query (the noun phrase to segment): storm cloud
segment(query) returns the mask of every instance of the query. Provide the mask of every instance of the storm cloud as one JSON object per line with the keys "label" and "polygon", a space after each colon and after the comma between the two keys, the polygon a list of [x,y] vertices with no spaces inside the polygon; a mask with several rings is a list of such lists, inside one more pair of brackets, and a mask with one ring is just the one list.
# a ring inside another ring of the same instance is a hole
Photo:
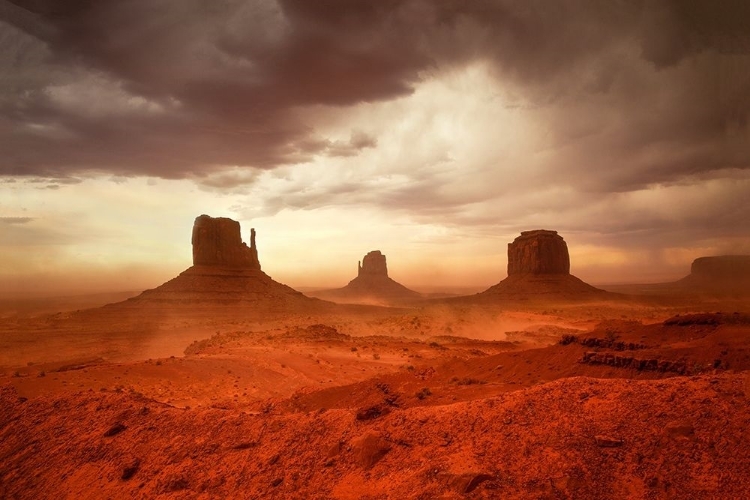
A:
{"label": "storm cloud", "polygon": [[[748,138],[750,10],[745,2],[531,1],[424,2],[415,0],[359,1],[171,1],[157,0],[99,1],[3,0],[0,15],[1,68],[6,77],[0,85],[0,146],[5,153],[0,169],[1,174],[58,176],[105,173],[173,178],[199,177],[231,167],[266,169],[309,161],[317,156],[353,156],[379,139],[354,130],[348,144],[319,134],[314,116],[299,111],[315,106],[343,108],[409,96],[419,83],[443,71],[480,61],[492,65],[495,79],[517,92],[519,105],[547,108],[553,145],[572,144],[553,170],[563,178],[586,168],[590,189],[627,189],[653,182],[668,182],[689,174],[748,166]],[[602,167],[604,155],[622,161]]]}

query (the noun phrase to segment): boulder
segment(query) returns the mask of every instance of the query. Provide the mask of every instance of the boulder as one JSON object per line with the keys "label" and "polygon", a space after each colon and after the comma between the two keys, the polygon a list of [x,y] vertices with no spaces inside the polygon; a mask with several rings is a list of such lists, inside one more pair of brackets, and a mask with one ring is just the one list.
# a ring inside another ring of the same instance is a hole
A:
{"label": "boulder", "polygon": [[255,245],[255,230],[251,228],[251,246],[249,247],[242,241],[239,222],[226,218],[214,218],[207,215],[201,215],[195,219],[192,234],[193,266],[209,266],[260,270],[257,249]]}
{"label": "boulder", "polygon": [[537,274],[570,274],[570,260],[567,246],[564,240],[556,231],[542,230],[523,231],[513,242],[508,244],[508,275]]}

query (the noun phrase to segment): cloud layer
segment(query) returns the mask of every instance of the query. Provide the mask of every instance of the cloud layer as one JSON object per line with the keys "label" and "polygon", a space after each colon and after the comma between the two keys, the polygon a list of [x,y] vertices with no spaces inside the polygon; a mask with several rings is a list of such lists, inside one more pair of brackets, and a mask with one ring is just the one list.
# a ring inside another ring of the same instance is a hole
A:
{"label": "cloud layer", "polygon": [[604,147],[612,157],[635,156],[649,148],[649,161],[626,171],[592,163],[585,168],[606,171],[590,180],[594,188],[628,187],[646,182],[669,181],[682,174],[748,166],[747,123],[750,83],[748,56],[750,10],[745,2],[661,2],[525,1],[429,2],[416,0],[360,1],[273,0],[204,2],[200,1],[131,0],[119,2],[4,0],[0,13],[0,40],[5,48],[0,64],[5,75],[0,93],[0,144],[7,153],[0,167],[2,174],[63,176],[90,171],[181,178],[236,166],[265,169],[308,161],[318,155],[352,155],[377,143],[377,137],[357,136],[343,146],[317,133],[315,117],[298,112],[312,106],[348,107],[410,95],[419,83],[449,69],[483,60],[493,66],[497,80],[517,93],[519,106],[565,105],[567,112],[549,117],[552,144],[576,143],[579,163],[599,162]]}

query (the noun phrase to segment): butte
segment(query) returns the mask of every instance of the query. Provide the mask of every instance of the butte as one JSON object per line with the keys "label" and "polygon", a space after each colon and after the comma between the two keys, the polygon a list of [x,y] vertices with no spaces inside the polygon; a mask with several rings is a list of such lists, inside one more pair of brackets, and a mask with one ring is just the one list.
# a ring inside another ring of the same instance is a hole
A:
{"label": "butte", "polygon": [[712,295],[750,295],[750,255],[725,255],[719,256],[699,257],[692,262],[690,275],[676,282],[676,286],[680,291],[687,292],[704,293]]}
{"label": "butte", "polygon": [[242,241],[239,222],[227,218],[214,218],[207,215],[201,215],[195,219],[192,234],[193,265],[171,280],[153,289],[147,290],[125,302],[112,305],[143,306],[156,306],[167,308],[186,306],[193,308],[204,306],[232,306],[237,312],[261,310],[290,311],[316,309],[329,305],[322,301],[308,297],[288,286],[275,281],[261,270],[256,243],[255,229],[251,230],[250,247]]}
{"label": "butte", "polygon": [[353,279],[345,286],[341,288],[316,292],[312,295],[317,297],[343,303],[371,303],[389,305],[397,305],[416,301],[422,298],[421,294],[406,287],[390,278],[387,270],[386,257],[377,249],[366,254],[363,259],[358,265],[358,272],[357,277]]}
{"label": "butte", "polygon": [[508,244],[508,277],[475,297],[482,298],[502,297],[507,299],[540,297],[571,298],[589,297],[608,293],[588,284],[570,274],[570,261],[567,244],[556,231],[544,230],[523,231],[513,242]]}

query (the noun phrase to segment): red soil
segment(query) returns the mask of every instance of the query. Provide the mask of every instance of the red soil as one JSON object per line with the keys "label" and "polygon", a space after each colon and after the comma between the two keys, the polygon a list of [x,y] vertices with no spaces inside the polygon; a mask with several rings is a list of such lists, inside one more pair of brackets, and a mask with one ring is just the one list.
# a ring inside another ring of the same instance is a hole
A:
{"label": "red soil", "polygon": [[[33,319],[17,318],[0,323],[0,498],[440,498],[743,498],[750,487],[750,438],[746,431],[750,422],[750,322],[747,303],[723,303],[727,314],[689,313],[715,309],[715,302],[697,303],[599,299],[595,302],[447,303],[411,310],[353,307],[304,308],[296,312],[266,310],[254,303],[239,309],[227,305],[173,304],[170,310],[132,301],[124,305]],[[176,356],[150,354],[170,348]]]}

